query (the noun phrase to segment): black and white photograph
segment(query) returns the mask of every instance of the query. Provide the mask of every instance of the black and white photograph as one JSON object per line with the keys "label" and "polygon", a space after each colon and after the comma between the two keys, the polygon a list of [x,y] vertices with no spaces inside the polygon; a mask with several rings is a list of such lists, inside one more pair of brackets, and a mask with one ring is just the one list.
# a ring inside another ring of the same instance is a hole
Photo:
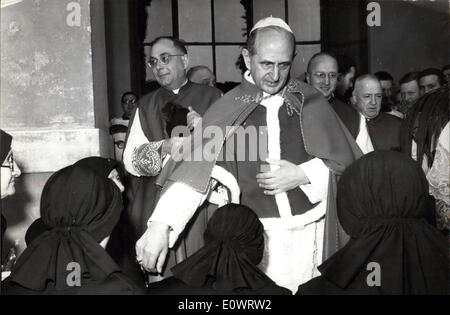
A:
{"label": "black and white photograph", "polygon": [[450,56],[449,35],[450,0],[1,0],[1,38],[0,42],[1,266],[1,295],[147,295],[150,302],[160,298],[171,312],[276,312],[300,302],[296,296],[365,295],[449,295],[450,291],[450,129]]}

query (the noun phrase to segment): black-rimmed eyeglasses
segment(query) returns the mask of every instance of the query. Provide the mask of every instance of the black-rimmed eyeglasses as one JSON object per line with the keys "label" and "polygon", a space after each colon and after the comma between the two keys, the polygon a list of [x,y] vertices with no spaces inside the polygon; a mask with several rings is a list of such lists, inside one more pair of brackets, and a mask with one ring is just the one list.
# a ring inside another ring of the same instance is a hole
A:
{"label": "black-rimmed eyeglasses", "polygon": [[12,171],[10,172],[14,172],[14,160],[12,152],[9,156],[9,157],[5,162],[8,164],[3,164],[0,166],[4,168],[8,168]]}
{"label": "black-rimmed eyeglasses", "polygon": [[320,72],[314,72],[316,73],[311,73],[315,76],[321,80],[325,80],[328,77],[329,80],[337,80],[339,76],[339,73],[332,72],[328,73]]}
{"label": "black-rimmed eyeglasses", "polygon": [[116,141],[115,143],[114,141],[115,147],[116,145],[118,149],[124,149],[125,147],[125,142],[123,141]]}
{"label": "black-rimmed eyeglasses", "polygon": [[170,62],[172,57],[180,56],[184,56],[184,54],[173,54],[163,53],[165,54],[161,54],[159,59],[154,57],[151,57],[148,63],[147,63],[149,67],[153,67],[157,66],[158,62],[161,62],[161,64],[166,65]]}

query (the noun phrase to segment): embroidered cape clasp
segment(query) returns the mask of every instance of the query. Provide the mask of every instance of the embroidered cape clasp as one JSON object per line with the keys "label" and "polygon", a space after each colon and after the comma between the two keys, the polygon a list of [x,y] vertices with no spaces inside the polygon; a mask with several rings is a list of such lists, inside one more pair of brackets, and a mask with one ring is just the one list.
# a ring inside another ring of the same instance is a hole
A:
{"label": "embroidered cape clasp", "polygon": [[[305,97],[301,90],[299,81],[295,80],[290,80],[286,86],[279,94],[283,98],[286,105],[287,113],[291,118],[295,112],[300,117],[300,110],[303,106]],[[263,101],[273,96],[273,95],[262,96],[259,92],[256,96],[247,94],[245,95],[235,97],[235,100],[245,103],[255,103],[259,104]],[[297,97],[292,94],[300,94],[299,106],[294,105],[291,99]]]}

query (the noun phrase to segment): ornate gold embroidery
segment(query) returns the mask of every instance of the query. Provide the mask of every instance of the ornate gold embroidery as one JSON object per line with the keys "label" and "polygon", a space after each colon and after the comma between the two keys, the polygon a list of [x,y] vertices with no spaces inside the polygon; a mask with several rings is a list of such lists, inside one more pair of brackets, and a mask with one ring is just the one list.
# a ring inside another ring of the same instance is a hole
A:
{"label": "ornate gold embroidery", "polygon": [[260,94],[259,94],[255,96],[253,95],[245,95],[237,97],[235,97],[236,102],[237,101],[240,101],[244,103],[256,103],[258,104],[267,99],[273,96],[271,95],[265,96],[265,97]]}
{"label": "ornate gold embroidery", "polygon": [[[286,104],[287,112],[290,117],[295,113],[300,116],[301,110],[304,104],[304,95],[301,90],[300,86],[300,82],[294,79],[289,81],[285,88],[278,94],[283,97]],[[246,94],[241,96],[235,97],[235,101],[240,101],[244,103],[256,103],[258,104],[274,95],[268,95],[264,97],[260,94],[255,96]],[[299,102],[296,107],[290,99],[297,97],[291,94],[300,94],[300,98]]]}
{"label": "ornate gold embroidery", "polygon": [[132,155],[132,164],[134,168],[140,175],[145,176],[154,176],[158,175],[161,169],[162,165],[161,157],[158,151],[162,144],[164,140],[161,141],[148,143],[142,145],[135,149]]}
{"label": "ornate gold embroidery", "polygon": [[300,85],[301,85],[299,81],[294,79],[290,80],[286,87],[287,91],[288,92],[293,94],[296,93],[302,93],[301,88],[300,90]]}

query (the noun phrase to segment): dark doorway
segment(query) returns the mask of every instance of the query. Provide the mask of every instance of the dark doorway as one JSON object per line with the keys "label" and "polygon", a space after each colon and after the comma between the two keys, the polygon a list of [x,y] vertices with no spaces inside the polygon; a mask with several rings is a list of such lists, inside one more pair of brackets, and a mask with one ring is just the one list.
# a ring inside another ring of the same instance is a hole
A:
{"label": "dark doorway", "polygon": [[366,16],[367,18],[366,4],[366,0],[321,0],[322,37],[322,46],[323,50],[345,55],[351,58],[356,62],[357,68],[359,73],[364,73],[368,72],[368,42]]}

